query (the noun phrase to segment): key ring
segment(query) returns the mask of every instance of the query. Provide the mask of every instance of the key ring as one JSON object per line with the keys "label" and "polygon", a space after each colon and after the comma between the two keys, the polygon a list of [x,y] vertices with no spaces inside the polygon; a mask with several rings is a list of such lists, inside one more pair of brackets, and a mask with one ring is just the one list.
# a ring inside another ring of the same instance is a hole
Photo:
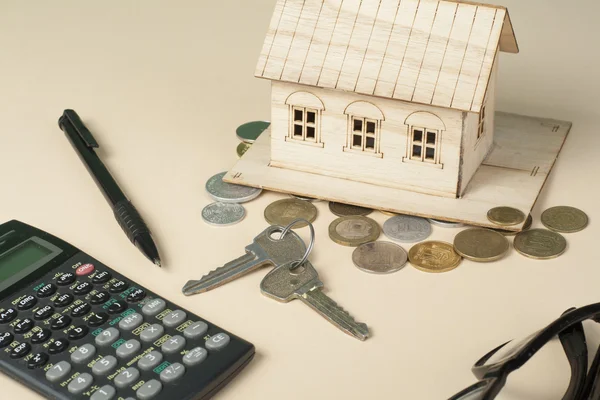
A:
{"label": "key ring", "polygon": [[280,240],[284,238],[284,237],[291,229],[295,225],[301,222],[303,222],[307,224],[310,230],[310,241],[306,251],[302,259],[290,263],[290,270],[293,270],[303,265],[307,260],[314,246],[315,238],[315,232],[312,223],[305,219],[300,218],[293,221],[285,227],[281,233]]}

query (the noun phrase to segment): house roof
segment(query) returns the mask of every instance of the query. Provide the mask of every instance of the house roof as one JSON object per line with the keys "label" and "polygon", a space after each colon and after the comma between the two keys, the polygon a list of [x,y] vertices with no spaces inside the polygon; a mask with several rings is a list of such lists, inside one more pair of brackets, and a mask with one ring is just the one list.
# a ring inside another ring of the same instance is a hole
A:
{"label": "house roof", "polygon": [[256,69],[256,77],[346,91],[480,113],[498,50],[517,54],[518,47],[508,13],[504,7],[457,1],[435,0],[278,0]]}

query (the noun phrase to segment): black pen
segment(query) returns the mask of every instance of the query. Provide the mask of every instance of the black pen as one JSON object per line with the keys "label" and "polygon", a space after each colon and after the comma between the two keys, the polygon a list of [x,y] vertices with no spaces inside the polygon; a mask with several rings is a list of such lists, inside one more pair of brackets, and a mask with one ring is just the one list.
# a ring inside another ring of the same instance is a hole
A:
{"label": "black pen", "polygon": [[161,263],[157,248],[152,238],[151,233],[141,216],[125,195],[100,159],[94,151],[99,145],[74,110],[66,109],[59,120],[59,126],[64,132],[92,177],[102,192],[107,201],[112,208],[115,216],[121,227],[130,240],[147,258],[160,267]]}

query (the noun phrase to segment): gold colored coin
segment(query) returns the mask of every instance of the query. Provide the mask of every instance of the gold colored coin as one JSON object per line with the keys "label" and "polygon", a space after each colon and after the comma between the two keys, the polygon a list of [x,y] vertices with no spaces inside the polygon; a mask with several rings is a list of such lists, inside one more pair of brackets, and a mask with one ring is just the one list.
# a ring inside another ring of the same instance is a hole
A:
{"label": "gold colored coin", "polygon": [[541,217],[542,223],[545,227],[555,232],[570,233],[578,232],[584,229],[588,224],[588,216],[582,211],[574,207],[562,206],[556,206],[558,207],[553,207],[543,212]]}
{"label": "gold colored coin", "polygon": [[390,216],[396,216],[400,214],[388,211],[382,210],[378,210],[385,215]]}
{"label": "gold colored coin", "polygon": [[[516,231],[513,231],[501,229],[492,229],[495,231],[500,233],[505,236],[514,236],[518,234],[520,232]],[[521,231],[522,232],[530,229],[532,225],[533,219],[531,215],[530,213]]]}
{"label": "gold colored coin", "polygon": [[[266,221],[272,225],[286,226],[293,221],[299,218],[302,218],[312,223],[317,218],[317,209],[312,203],[294,198],[289,198],[276,201],[272,203],[265,209],[264,214]],[[307,223],[300,223],[294,226],[294,228],[298,228],[307,226]]]}
{"label": "gold colored coin", "polygon": [[497,260],[503,257],[509,249],[509,242],[503,235],[490,229],[478,228],[469,228],[457,234],[454,240],[454,249],[458,254],[467,259],[478,262],[489,262]]}
{"label": "gold colored coin", "polygon": [[241,158],[247,151],[252,145],[248,143],[244,142],[242,142],[237,146],[236,151],[239,159],[240,158]]}
{"label": "gold colored coin", "polygon": [[341,245],[354,247],[377,240],[381,233],[381,229],[377,223],[377,222],[370,218],[362,216],[347,216],[338,218],[331,223],[329,227],[329,237],[335,242]]}
{"label": "gold colored coin", "polygon": [[341,217],[348,216],[365,216],[371,214],[373,210],[371,209],[357,206],[344,204],[343,203],[329,202],[329,208],[331,212],[337,216]]}
{"label": "gold colored coin", "polygon": [[517,209],[510,207],[495,207],[488,211],[487,216],[488,220],[492,222],[497,225],[504,226],[511,226],[519,224],[524,222],[527,216],[521,211]]}
{"label": "gold colored coin", "polygon": [[414,245],[409,252],[409,261],[414,267],[422,271],[432,273],[440,273],[449,271],[455,269],[460,265],[462,258],[455,251],[452,244],[439,241],[427,241]]}
{"label": "gold colored coin", "polygon": [[534,229],[517,234],[514,240],[514,247],[519,253],[527,257],[540,260],[552,259],[560,256],[566,251],[567,245],[566,239],[558,233],[543,229]]}

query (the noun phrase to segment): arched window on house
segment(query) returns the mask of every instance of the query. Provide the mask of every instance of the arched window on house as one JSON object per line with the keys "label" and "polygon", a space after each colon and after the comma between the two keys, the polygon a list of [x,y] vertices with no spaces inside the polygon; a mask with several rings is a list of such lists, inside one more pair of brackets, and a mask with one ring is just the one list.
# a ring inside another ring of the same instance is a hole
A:
{"label": "arched window on house", "polygon": [[443,167],[441,160],[441,146],[443,133],[446,129],[445,125],[439,117],[429,112],[420,111],[409,115],[405,122],[408,127],[408,134],[407,153],[404,161],[413,161],[431,164],[436,166]]}
{"label": "arched window on house", "polygon": [[382,122],[385,120],[383,113],[378,107],[371,103],[363,101],[358,101],[349,105],[344,112],[347,115],[348,121],[347,146],[343,149],[370,154],[383,157],[380,149],[381,129]]}
{"label": "arched window on house", "polygon": [[316,96],[308,92],[295,92],[289,96],[285,102],[289,110],[289,131],[286,140],[300,142],[322,144],[321,139],[321,121],[322,113],[325,109],[321,100]]}

